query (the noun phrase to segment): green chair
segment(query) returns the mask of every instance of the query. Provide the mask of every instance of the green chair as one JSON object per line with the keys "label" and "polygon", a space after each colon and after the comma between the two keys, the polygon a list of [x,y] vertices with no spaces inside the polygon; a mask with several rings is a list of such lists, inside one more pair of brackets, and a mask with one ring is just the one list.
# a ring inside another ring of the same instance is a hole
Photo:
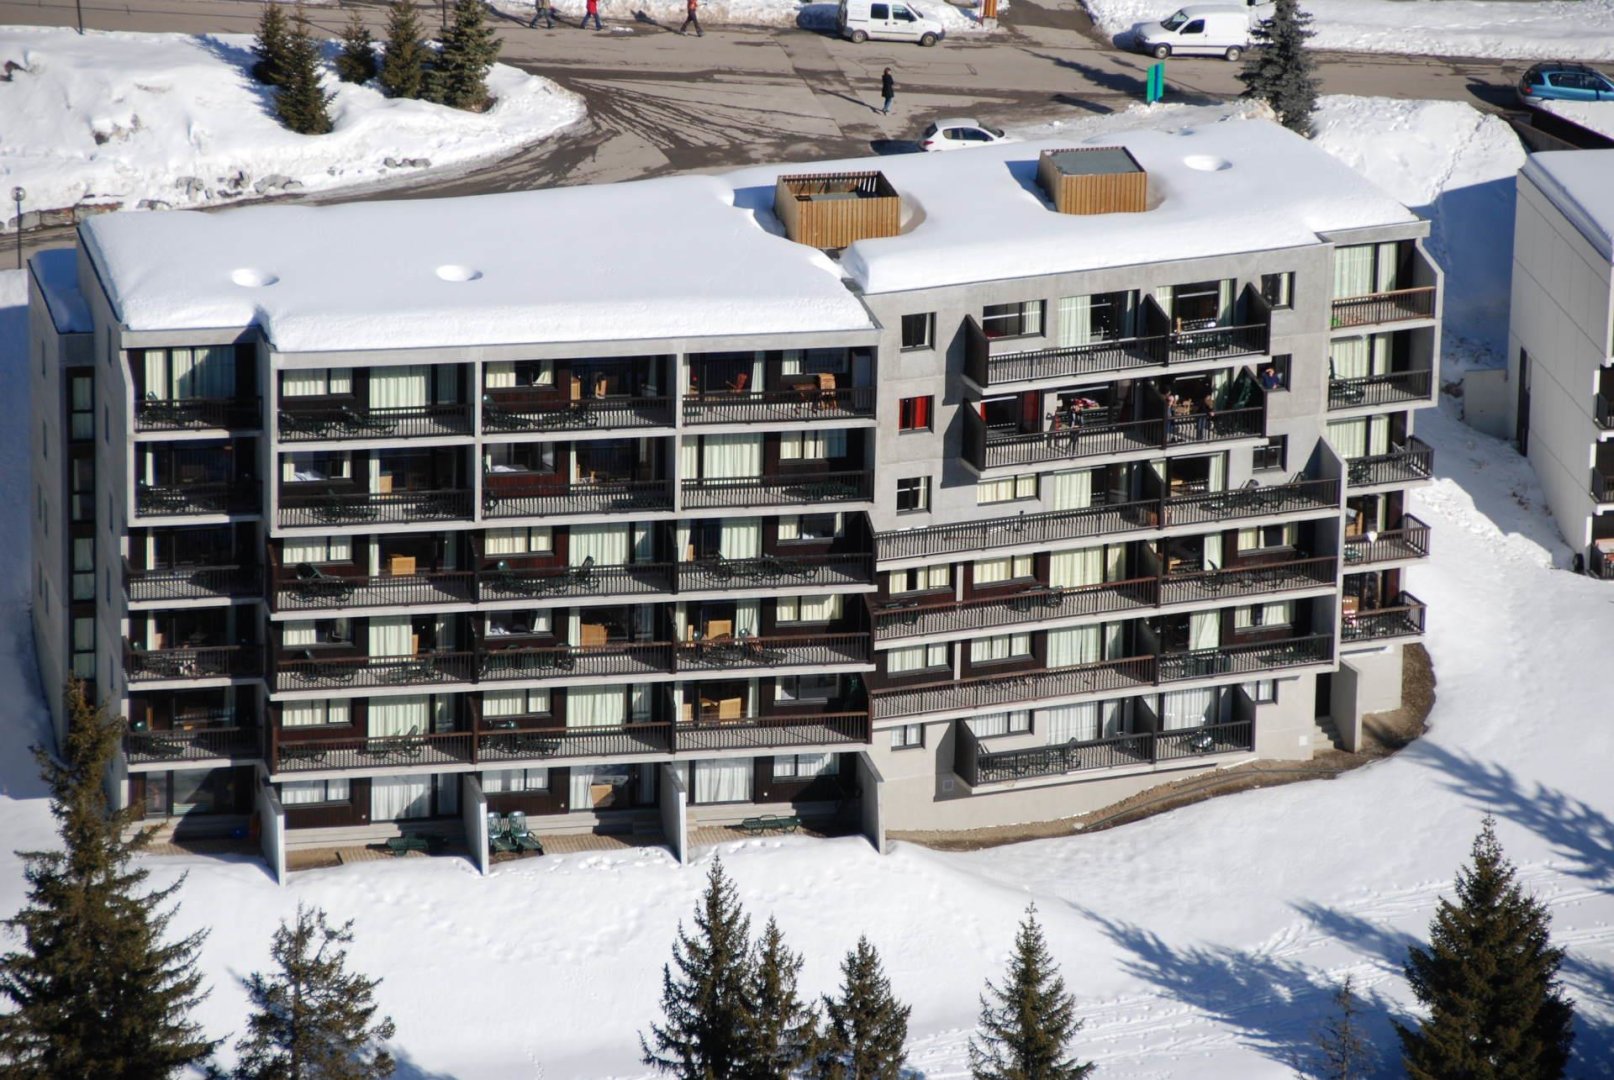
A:
{"label": "green chair", "polygon": [[512,853],[518,850],[516,844],[511,838],[502,816],[495,812],[489,812],[487,816],[488,824],[488,842],[490,851],[494,853]]}
{"label": "green chair", "polygon": [[508,819],[508,838],[520,851],[543,854],[543,847],[537,836],[529,830],[524,812],[512,811]]}

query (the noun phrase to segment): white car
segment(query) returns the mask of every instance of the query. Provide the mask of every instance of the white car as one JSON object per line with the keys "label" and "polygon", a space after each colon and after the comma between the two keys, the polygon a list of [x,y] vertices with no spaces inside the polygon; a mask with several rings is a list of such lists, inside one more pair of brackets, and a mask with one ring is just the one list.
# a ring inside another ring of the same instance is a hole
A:
{"label": "white car", "polygon": [[920,138],[919,145],[922,150],[932,152],[952,150],[989,145],[1010,140],[1002,130],[985,125],[973,119],[961,118],[952,118],[935,121],[927,126]]}

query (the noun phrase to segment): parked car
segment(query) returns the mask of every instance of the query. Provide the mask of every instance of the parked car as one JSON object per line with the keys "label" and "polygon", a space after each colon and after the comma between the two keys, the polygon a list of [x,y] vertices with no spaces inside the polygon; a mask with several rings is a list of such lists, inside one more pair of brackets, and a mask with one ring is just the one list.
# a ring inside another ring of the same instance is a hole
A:
{"label": "parked car", "polygon": [[997,129],[968,118],[950,118],[938,120],[927,125],[919,139],[919,148],[925,151],[936,152],[983,146],[1010,140],[1001,129]]}
{"label": "parked car", "polygon": [[1517,89],[1519,101],[1527,107],[1544,100],[1597,101],[1614,100],[1614,80],[1586,65],[1570,63],[1540,63],[1529,68],[1519,82]]}
{"label": "parked car", "polygon": [[1132,29],[1131,38],[1133,49],[1161,59],[1174,55],[1221,55],[1229,61],[1237,61],[1249,47],[1249,31],[1252,16],[1248,7],[1219,4],[1184,7],[1159,23],[1137,23]]}
{"label": "parked car", "polygon": [[840,0],[837,16],[838,33],[856,44],[872,39],[906,41],[914,41],[923,46],[933,46],[945,36],[945,29],[941,22],[927,15],[918,7],[903,0]]}

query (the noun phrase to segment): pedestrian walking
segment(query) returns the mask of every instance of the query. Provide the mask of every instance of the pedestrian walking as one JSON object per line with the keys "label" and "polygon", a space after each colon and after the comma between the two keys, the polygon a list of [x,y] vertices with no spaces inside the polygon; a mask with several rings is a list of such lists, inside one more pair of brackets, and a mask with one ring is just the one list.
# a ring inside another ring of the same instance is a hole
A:
{"label": "pedestrian walking", "polygon": [[552,0],[535,0],[535,13],[529,28],[536,28],[540,18],[544,19],[546,29],[552,29],[554,24]]}
{"label": "pedestrian walking", "polygon": [[598,4],[599,0],[586,0],[586,4],[585,13],[580,24],[580,28],[586,29],[590,18],[594,19],[595,29],[598,31],[603,29],[599,15]]}
{"label": "pedestrian walking", "polygon": [[698,21],[698,0],[687,0],[686,13],[686,18],[680,30],[680,34],[685,34],[691,25],[693,26],[698,37],[704,37],[703,32]]}
{"label": "pedestrian walking", "polygon": [[881,93],[884,105],[881,113],[889,116],[895,96],[895,84],[891,69],[887,67],[883,72],[881,80]]}

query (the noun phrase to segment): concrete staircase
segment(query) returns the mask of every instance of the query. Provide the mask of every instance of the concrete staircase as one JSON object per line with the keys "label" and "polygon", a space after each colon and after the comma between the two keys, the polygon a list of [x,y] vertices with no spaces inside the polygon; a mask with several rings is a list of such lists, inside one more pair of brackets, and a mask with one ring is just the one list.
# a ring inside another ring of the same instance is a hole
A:
{"label": "concrete staircase", "polygon": [[1341,748],[1342,740],[1332,717],[1324,716],[1315,719],[1312,737],[1312,745],[1314,753]]}

